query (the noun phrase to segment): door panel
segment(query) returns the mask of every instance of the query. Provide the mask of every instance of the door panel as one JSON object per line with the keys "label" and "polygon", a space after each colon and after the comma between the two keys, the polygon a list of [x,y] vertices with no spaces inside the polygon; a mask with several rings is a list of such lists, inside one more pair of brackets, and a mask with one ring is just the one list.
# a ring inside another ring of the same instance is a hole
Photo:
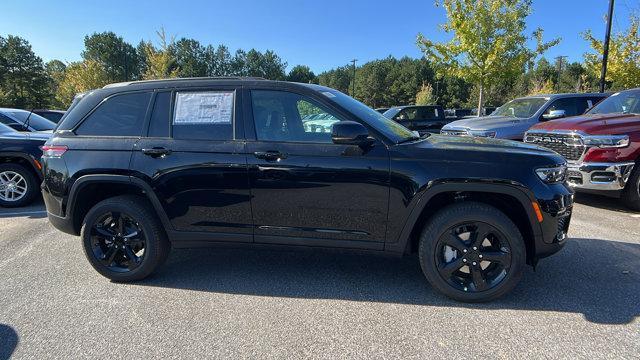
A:
{"label": "door panel", "polygon": [[[225,237],[225,240],[252,241],[252,226],[250,200],[244,140],[233,140],[233,132],[226,128],[221,130],[213,126],[202,126],[200,117],[193,130],[182,125],[172,125],[171,130],[174,137],[145,137],[136,144],[131,168],[140,171],[151,184],[167,214],[174,230],[185,232],[204,232],[213,234],[210,240],[216,240],[214,233],[223,234],[237,234],[237,237]],[[154,110],[175,112],[175,94],[171,97],[173,106],[160,106],[154,103]],[[173,115],[156,117],[154,112],[150,121],[172,121]],[[242,116],[234,110],[233,123],[237,124]],[[200,91],[234,91],[237,89],[224,89],[215,88]],[[240,100],[236,95],[234,109],[242,108]],[[208,136],[212,138],[231,137],[227,140],[217,140],[201,139]],[[174,126],[182,126],[179,133],[175,131]]]}
{"label": "door panel", "polygon": [[[377,143],[366,152],[357,147],[343,145],[265,142],[247,142],[248,162],[256,240],[258,243],[260,235],[384,242],[385,236],[388,205],[389,160],[387,150],[381,143]],[[251,154],[256,153],[260,154],[266,152],[283,154],[280,158],[268,160]]]}

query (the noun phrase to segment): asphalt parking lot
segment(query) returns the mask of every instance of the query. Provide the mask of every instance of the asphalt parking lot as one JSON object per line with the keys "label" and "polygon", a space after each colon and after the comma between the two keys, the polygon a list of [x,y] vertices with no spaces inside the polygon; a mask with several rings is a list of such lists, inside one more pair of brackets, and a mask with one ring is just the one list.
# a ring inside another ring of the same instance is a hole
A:
{"label": "asphalt parking lot", "polygon": [[630,213],[611,199],[581,194],[575,209],[568,245],[560,253],[541,262],[535,272],[529,268],[514,293],[490,304],[468,305],[454,302],[434,292],[423,278],[416,260],[320,251],[222,249],[174,250],[167,263],[154,277],[136,284],[114,284],[97,274],[86,261],[77,238],[60,233],[47,222],[42,204],[20,209],[0,209],[0,358],[99,358],[110,357],[149,358],[153,357],[190,358],[469,358],[592,357],[603,358],[636,358],[640,352],[640,214]]}

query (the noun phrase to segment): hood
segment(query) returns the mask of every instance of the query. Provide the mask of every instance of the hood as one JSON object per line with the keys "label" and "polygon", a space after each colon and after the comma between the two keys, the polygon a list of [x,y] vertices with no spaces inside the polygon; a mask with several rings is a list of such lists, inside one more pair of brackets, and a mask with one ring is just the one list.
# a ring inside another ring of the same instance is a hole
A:
{"label": "hood", "polygon": [[547,131],[558,130],[564,130],[577,131],[592,135],[622,134],[626,134],[640,131],[640,115],[634,114],[626,114],[617,113],[613,114],[589,114],[551,121],[540,123],[531,128],[531,130],[543,130]]}
{"label": "hood", "polygon": [[[531,144],[514,141],[488,138],[436,135],[432,135],[419,141],[398,145],[403,147],[407,156],[419,158],[427,151],[438,151],[437,159],[444,161],[481,162],[490,164],[497,163],[509,163],[514,164],[535,163],[539,165],[560,164],[566,162],[561,156],[549,149]],[[430,153],[429,158],[434,156]]]}
{"label": "hood", "polygon": [[443,129],[470,130],[494,130],[498,128],[511,127],[517,124],[523,123],[527,121],[527,119],[523,119],[505,116],[487,116],[483,117],[478,117],[463,119],[451,122],[443,127]]}
{"label": "hood", "polygon": [[52,132],[26,132],[8,131],[0,133],[0,139],[24,140],[29,140],[40,141],[44,142],[52,136]]}

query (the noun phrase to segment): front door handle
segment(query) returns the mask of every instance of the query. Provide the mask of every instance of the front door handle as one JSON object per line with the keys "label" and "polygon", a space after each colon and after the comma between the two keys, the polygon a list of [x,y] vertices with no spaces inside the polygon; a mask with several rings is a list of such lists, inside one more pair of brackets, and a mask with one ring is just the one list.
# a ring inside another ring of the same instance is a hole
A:
{"label": "front door handle", "polygon": [[142,153],[149,156],[156,158],[157,157],[163,157],[167,155],[171,154],[171,150],[161,147],[155,147],[151,148],[148,148],[142,149]]}
{"label": "front door handle", "polygon": [[261,159],[269,161],[278,161],[287,158],[286,154],[284,154],[278,151],[257,151],[259,152],[254,152],[254,156],[259,159]]}

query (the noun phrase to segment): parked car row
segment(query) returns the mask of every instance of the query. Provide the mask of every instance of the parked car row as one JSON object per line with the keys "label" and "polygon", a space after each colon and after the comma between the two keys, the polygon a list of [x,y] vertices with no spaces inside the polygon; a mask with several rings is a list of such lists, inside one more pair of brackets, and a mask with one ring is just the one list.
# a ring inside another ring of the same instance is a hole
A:
{"label": "parked car row", "polygon": [[537,124],[527,131],[524,137],[525,142],[543,146],[551,149],[562,155],[568,162],[567,182],[577,190],[604,193],[613,196],[620,197],[627,206],[640,211],[640,89],[633,89],[613,94],[592,108],[583,115]]}

